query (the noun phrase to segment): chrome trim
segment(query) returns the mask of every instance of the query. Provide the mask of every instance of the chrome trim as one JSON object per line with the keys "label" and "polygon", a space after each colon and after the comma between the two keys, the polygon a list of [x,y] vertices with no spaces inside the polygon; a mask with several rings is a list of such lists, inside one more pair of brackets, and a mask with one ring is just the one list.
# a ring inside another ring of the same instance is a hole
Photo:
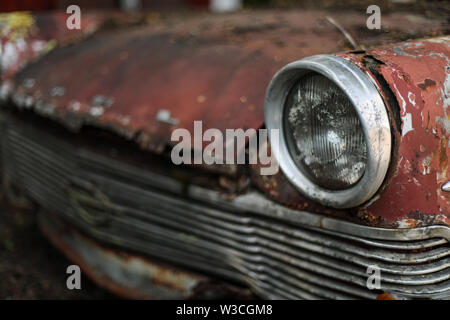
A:
{"label": "chrome trim", "polygon": [[[71,257],[73,264],[83,266],[83,275],[90,275],[95,274],[94,279],[97,283],[123,297],[134,299],[169,299],[173,300],[192,299],[201,299],[196,288],[203,285],[212,283],[210,278],[191,273],[179,268],[175,268],[160,264],[146,257],[131,255],[126,250],[114,249],[104,246],[81,233],[57,216],[38,212],[37,221],[40,228],[52,243],[56,247],[65,254]],[[211,285],[207,295],[214,299],[219,299],[223,297],[223,282],[221,289],[218,293]]]}
{"label": "chrome trim", "polygon": [[227,203],[227,207],[239,207],[253,213],[270,217],[275,217],[284,221],[293,223],[297,225],[304,225],[315,228],[332,231],[358,237],[373,239],[396,241],[397,240],[402,241],[423,240],[441,237],[450,241],[450,228],[446,226],[432,226],[416,228],[391,229],[370,227],[356,224],[310,212],[290,209],[267,199],[259,193],[255,192],[251,192],[237,197],[232,200],[227,200],[225,195],[196,186],[189,186],[188,191],[189,197],[198,200],[207,201],[211,203]]}
{"label": "chrome trim", "polygon": [[[357,206],[369,200],[377,192],[383,181],[389,166],[391,150],[391,130],[388,116],[383,99],[372,80],[361,70],[352,63],[338,56],[330,55],[318,55],[291,63],[280,70],[273,78],[268,87],[265,102],[265,121],[268,129],[278,129],[282,134],[279,143],[279,148],[271,148],[282,170],[291,183],[302,193],[306,196],[325,205],[337,208],[348,208]],[[368,146],[368,158],[364,175],[354,186],[344,190],[329,190],[321,187],[312,182],[299,168],[291,157],[287,143],[284,137],[284,124],[283,117],[286,98],[293,85],[304,75],[309,72],[316,72],[323,75],[338,85],[346,94],[356,109],[362,125]],[[271,144],[275,144],[279,141],[271,141]]]}

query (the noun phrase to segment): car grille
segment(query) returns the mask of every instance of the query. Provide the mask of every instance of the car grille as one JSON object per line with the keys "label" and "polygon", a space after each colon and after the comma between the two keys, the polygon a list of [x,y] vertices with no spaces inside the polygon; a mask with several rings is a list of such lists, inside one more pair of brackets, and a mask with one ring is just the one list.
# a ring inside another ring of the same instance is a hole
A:
{"label": "car grille", "polygon": [[[105,242],[144,253],[175,264],[248,285],[257,294],[264,298],[285,299],[376,299],[383,291],[398,297],[419,298],[448,298],[450,294],[450,229],[444,226],[395,230],[366,227],[306,212],[294,211],[273,203],[254,191],[230,199],[227,195],[193,185],[187,185],[177,180],[126,164],[73,145],[31,125],[10,119],[3,124],[1,156],[0,162],[6,175],[46,209],[61,216],[92,236]],[[381,290],[370,290],[366,287],[368,266],[377,266],[381,273]]]}

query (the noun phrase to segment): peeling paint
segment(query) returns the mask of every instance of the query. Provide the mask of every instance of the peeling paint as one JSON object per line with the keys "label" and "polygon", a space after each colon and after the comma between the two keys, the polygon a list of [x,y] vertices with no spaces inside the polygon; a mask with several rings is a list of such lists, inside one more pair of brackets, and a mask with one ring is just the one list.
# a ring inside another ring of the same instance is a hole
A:
{"label": "peeling paint", "polygon": [[411,113],[406,113],[402,118],[403,123],[402,130],[402,136],[404,136],[409,132],[414,130],[412,123],[412,117]]}
{"label": "peeling paint", "polygon": [[436,122],[440,124],[446,130],[449,135],[450,133],[450,115],[449,111],[450,101],[450,63],[446,68],[447,74],[444,83],[444,87],[440,89],[443,102],[444,114],[443,116],[436,116]]}
{"label": "peeling paint", "polygon": [[[448,223],[450,214],[450,197],[443,194],[441,187],[448,179],[450,175],[448,163],[450,152],[448,145],[449,139],[449,119],[448,115],[449,95],[449,75],[450,71],[449,54],[450,41],[448,37],[444,37],[437,39],[428,39],[374,49],[366,52],[382,62],[379,67],[381,73],[396,97],[400,107],[400,113],[402,121],[402,132],[398,142],[398,160],[392,166],[396,167],[395,173],[381,195],[380,200],[363,210],[369,213],[385,218],[391,221],[398,219],[400,227],[412,227],[412,225]],[[411,212],[428,213],[416,215],[413,223],[407,215]]]}

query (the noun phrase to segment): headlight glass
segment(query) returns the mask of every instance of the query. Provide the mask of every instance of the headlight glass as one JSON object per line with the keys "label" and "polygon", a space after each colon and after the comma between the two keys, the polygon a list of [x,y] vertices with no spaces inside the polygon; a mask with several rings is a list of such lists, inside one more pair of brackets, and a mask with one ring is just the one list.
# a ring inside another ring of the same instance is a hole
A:
{"label": "headlight glass", "polygon": [[301,171],[318,185],[326,189],[335,190],[341,190],[349,188],[358,182],[365,173],[367,158],[367,144],[358,114],[347,96],[340,88],[327,78],[317,73],[308,73],[301,78],[290,91],[284,110],[285,135],[291,155]]}

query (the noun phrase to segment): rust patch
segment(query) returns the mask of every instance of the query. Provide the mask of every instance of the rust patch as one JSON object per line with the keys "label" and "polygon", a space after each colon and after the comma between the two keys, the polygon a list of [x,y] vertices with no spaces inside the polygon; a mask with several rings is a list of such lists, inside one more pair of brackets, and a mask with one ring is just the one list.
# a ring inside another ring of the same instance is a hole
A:
{"label": "rust patch", "polygon": [[418,210],[413,210],[415,211],[411,211],[408,215],[409,218],[415,220],[415,222],[412,227],[411,225],[410,228],[415,227],[421,225],[433,225],[437,217],[435,214],[429,214],[423,213]]}
{"label": "rust patch", "polygon": [[[329,13],[323,11],[290,10],[286,11],[252,11],[220,16],[202,14],[182,13],[145,19],[149,25],[143,25],[133,31],[118,27],[100,32],[76,45],[60,47],[16,76],[8,89],[14,101],[24,107],[28,107],[40,114],[57,120],[74,130],[84,125],[92,125],[110,130],[138,143],[141,148],[160,154],[169,144],[171,132],[179,126],[192,131],[193,120],[203,120],[205,130],[213,127],[221,130],[239,128],[260,128],[263,123],[263,103],[266,87],[272,76],[281,66],[293,60],[319,53],[330,53],[346,49],[346,42],[338,30],[323,18]],[[365,16],[353,13],[333,13],[333,17],[350,33],[354,33],[365,21]],[[49,39],[56,39],[61,42],[70,37],[61,30],[49,27],[51,23],[37,23],[38,30]],[[155,120],[160,109],[167,110],[177,120],[177,125],[162,125]],[[397,28],[407,24],[401,15],[385,15],[384,24]],[[440,22],[426,20],[419,28],[408,26],[418,31],[440,29]],[[385,33],[357,40],[367,46],[373,41],[390,41]],[[112,104],[107,108],[92,104],[93,98],[99,95],[109,98]],[[109,21],[106,16],[96,15],[89,27],[82,30],[97,30],[100,21]],[[54,88],[64,88],[64,94],[52,95]],[[51,21],[65,17],[62,12],[54,15]],[[36,83],[30,87],[23,85],[33,78]]]}
{"label": "rust patch", "polygon": [[48,213],[41,212],[39,216],[39,225],[41,229],[54,245],[60,249],[70,260],[80,266],[84,273],[99,285],[124,298],[139,299],[191,299],[206,298],[210,299],[227,298],[238,296],[250,298],[253,296],[248,289],[233,286],[215,279],[179,269],[154,261],[149,258],[131,254],[114,248],[106,247],[87,237],[55,216]]}
{"label": "rust patch", "polygon": [[448,159],[450,155],[447,112],[448,102],[449,37],[444,37],[433,39],[425,39],[381,47],[367,52],[384,63],[380,65],[379,70],[396,99],[400,107],[401,127],[401,134],[394,137],[398,145],[397,158],[393,159],[391,166],[395,171],[378,201],[364,209],[374,215],[381,216],[394,225],[400,225],[408,227],[406,222],[409,218],[416,221],[413,225],[447,224],[449,220],[450,198],[442,193],[441,188],[442,183],[446,182],[449,176]]}
{"label": "rust patch", "polygon": [[426,80],[422,83],[418,84],[418,87],[422,89],[422,90],[426,90],[429,87],[435,86],[436,84],[436,82],[430,79],[424,79]]}
{"label": "rust patch", "polygon": [[386,293],[383,293],[377,296],[377,300],[398,300],[394,298],[390,295],[391,294]]}
{"label": "rust patch", "polygon": [[[153,24],[127,30],[121,28],[97,33],[75,45],[59,47],[13,76],[8,83],[4,82],[4,101],[13,101],[16,107],[30,110],[42,116],[59,122],[75,132],[90,126],[113,132],[135,143],[143,149],[162,155],[170,146],[171,132],[179,126],[192,131],[194,120],[203,120],[203,130],[209,129],[260,128],[263,124],[263,103],[266,87],[273,74],[286,62],[315,54],[336,52],[346,48],[345,41],[337,30],[322,18],[327,12],[319,11],[265,12],[253,12],[251,17],[246,13],[219,16],[211,15],[173,16]],[[365,55],[381,63],[377,70],[386,83],[400,106],[399,110],[391,110],[394,124],[398,125],[394,139],[399,146],[394,155],[390,178],[378,200],[359,209],[361,214],[354,210],[341,211],[325,208],[304,198],[289,184],[281,173],[273,177],[263,178],[252,173],[252,182],[272,199],[293,208],[334,215],[366,224],[392,226],[405,219],[412,210],[447,215],[450,199],[442,194],[436,180],[448,175],[449,148],[434,161],[426,162],[441,146],[440,138],[448,139],[444,120],[450,116],[442,111],[444,102],[442,93],[448,54],[445,39],[417,41],[387,46],[367,51]],[[332,16],[350,33],[358,29],[366,17],[350,13]],[[384,22],[400,28],[412,27],[398,16],[385,16]],[[164,123],[157,121],[159,110],[167,110],[176,122]],[[441,24],[428,21],[415,29],[439,29]],[[379,85],[377,79],[359,58],[359,66]],[[429,83],[429,79],[437,84],[423,89],[418,85]],[[225,188],[238,189],[223,179],[222,184]],[[375,42],[390,41],[380,33]],[[367,45],[374,39],[358,39],[360,43]],[[96,103],[98,95],[110,103]]]}
{"label": "rust patch", "polygon": [[446,174],[448,171],[448,158],[447,154],[448,144],[449,140],[447,138],[443,138],[440,142],[440,146],[438,154],[439,163],[438,168],[439,166],[439,172],[444,176],[443,179],[444,180],[448,179]]}

